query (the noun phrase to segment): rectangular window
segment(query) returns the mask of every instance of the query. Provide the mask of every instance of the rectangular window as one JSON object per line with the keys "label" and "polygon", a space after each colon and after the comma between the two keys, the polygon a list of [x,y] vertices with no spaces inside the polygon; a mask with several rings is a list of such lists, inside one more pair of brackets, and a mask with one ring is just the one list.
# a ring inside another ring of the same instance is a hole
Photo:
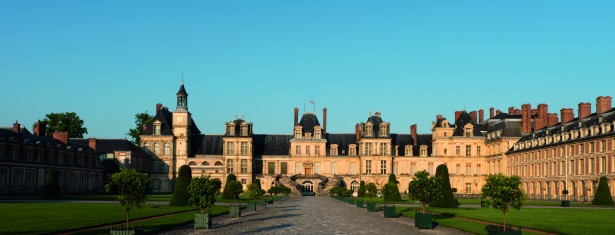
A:
{"label": "rectangular window", "polygon": [[241,183],[245,185],[247,182],[247,180],[245,179],[241,179]]}
{"label": "rectangular window", "polygon": [[607,143],[606,145],[606,140],[602,140],[600,145],[601,152],[606,152],[606,147]]}
{"label": "rectangular window", "polygon": [[575,169],[574,164],[574,160],[570,160],[570,164],[569,169],[570,167],[569,172],[569,174],[574,175]]}
{"label": "rectangular window", "polygon": [[600,173],[604,173],[603,174],[606,172],[607,164],[606,157],[603,156],[601,159],[601,166]]}
{"label": "rectangular window", "polygon": [[241,154],[242,156],[246,156],[249,155],[248,150],[248,142],[241,142]]}
{"label": "rectangular window", "polygon": [[481,146],[477,146],[477,156],[481,156]]}
{"label": "rectangular window", "polygon": [[466,175],[469,175],[467,176],[471,175],[471,163],[467,163],[466,166]]}
{"label": "rectangular window", "polygon": [[286,162],[281,162],[281,170],[280,174],[288,174],[288,163]]}
{"label": "rectangular window", "polygon": [[314,173],[316,174],[320,174],[320,163],[314,163]]}
{"label": "rectangular window", "polygon": [[350,174],[353,175],[355,174],[355,163],[350,163],[350,168],[349,166]]}
{"label": "rectangular window", "polygon": [[241,159],[241,173],[244,174],[248,173],[248,160],[246,159]]}
{"label": "rectangular window", "polygon": [[595,144],[593,141],[589,143],[589,146],[588,153],[593,153],[595,149]]}
{"label": "rectangular window", "polygon": [[300,163],[295,163],[295,174],[301,174],[301,170],[302,170],[301,168],[302,164]]}
{"label": "rectangular window", "polygon": [[470,194],[472,193],[471,184],[472,183],[466,183],[466,194]]}
{"label": "rectangular window", "polygon": [[275,162],[268,162],[267,165],[268,172],[266,172],[270,175],[276,174],[275,173]]}
{"label": "rectangular window", "polygon": [[371,168],[372,161],[370,160],[366,160],[365,163],[365,170],[366,174],[372,174],[372,166]]}
{"label": "rectangular window", "polygon": [[333,175],[337,174],[337,164],[336,162],[332,162],[331,165],[331,172]]}
{"label": "rectangular window", "polygon": [[471,157],[471,145],[466,145],[466,157]]}
{"label": "rectangular window", "polygon": [[320,155],[320,147],[319,146],[315,146],[315,155],[318,156]]}
{"label": "rectangular window", "polygon": [[233,165],[233,160],[231,159],[227,159],[227,174],[233,173],[234,172]]}
{"label": "rectangular window", "polygon": [[372,155],[372,143],[366,143],[365,146],[365,155],[370,156]]}
{"label": "rectangular window", "polygon": [[585,173],[584,159],[580,159],[579,163],[579,167],[580,173],[581,175]]}
{"label": "rectangular window", "polygon": [[351,146],[350,148],[349,146],[349,155],[351,156],[355,156],[356,154],[356,147]]}
{"label": "rectangular window", "polygon": [[477,175],[481,175],[481,164],[477,164]]}
{"label": "rectangular window", "polygon": [[296,146],[296,153],[294,154],[299,155],[301,154],[301,147],[300,146]]}
{"label": "rectangular window", "polygon": [[310,146],[306,146],[305,150],[306,148],[305,154],[309,156],[311,154],[310,150]]}
{"label": "rectangular window", "polygon": [[227,149],[226,150],[226,155],[234,155],[234,143],[232,142],[227,142],[226,145]]}
{"label": "rectangular window", "polygon": [[410,168],[411,172],[410,172],[413,176],[416,172],[416,163],[412,162],[414,163],[411,163],[411,170]]}
{"label": "rectangular window", "polygon": [[387,161],[385,160],[381,160],[380,174],[387,174]]}
{"label": "rectangular window", "polygon": [[389,155],[387,153],[387,148],[385,143],[380,143],[380,147],[379,151],[381,152],[379,152],[381,156],[385,156]]}
{"label": "rectangular window", "polygon": [[456,164],[456,174],[458,175],[462,174],[460,172],[461,168],[460,170],[460,164]]}
{"label": "rectangular window", "polygon": [[460,156],[460,146],[456,146],[456,155],[459,156]]}
{"label": "rectangular window", "polygon": [[594,158],[590,158],[590,164],[589,171],[590,175],[592,173],[594,173],[595,169],[595,162]]}
{"label": "rectangular window", "polygon": [[580,150],[580,154],[584,154],[585,152],[584,144],[580,144],[579,146]]}
{"label": "rectangular window", "polygon": [[560,150],[560,157],[564,157],[565,155],[565,147],[561,147]]}

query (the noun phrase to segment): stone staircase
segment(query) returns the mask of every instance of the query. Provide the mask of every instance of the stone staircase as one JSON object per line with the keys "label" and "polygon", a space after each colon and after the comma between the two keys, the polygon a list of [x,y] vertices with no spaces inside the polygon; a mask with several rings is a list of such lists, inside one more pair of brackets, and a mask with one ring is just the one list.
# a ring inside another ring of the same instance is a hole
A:
{"label": "stone staircase", "polygon": [[299,188],[299,185],[289,177],[287,176],[280,176],[277,180],[278,183],[287,187],[291,189],[291,195],[294,196],[301,196],[301,191],[297,188]]}
{"label": "stone staircase", "polygon": [[328,181],[327,182],[320,192],[319,195],[324,196],[328,196],[330,195],[329,190],[334,187],[339,186],[342,180],[340,177],[333,176],[335,177],[328,177]]}

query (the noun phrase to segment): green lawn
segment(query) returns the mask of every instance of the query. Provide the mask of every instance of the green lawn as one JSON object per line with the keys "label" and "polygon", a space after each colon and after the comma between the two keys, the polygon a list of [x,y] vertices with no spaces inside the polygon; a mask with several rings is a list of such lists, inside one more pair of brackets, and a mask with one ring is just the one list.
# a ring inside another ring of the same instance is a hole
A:
{"label": "green lawn", "polygon": [[[514,226],[561,234],[613,234],[615,230],[615,223],[612,223],[612,219],[615,215],[615,210],[605,209],[581,208],[523,208],[520,210],[509,210],[507,223]],[[454,217],[456,216],[497,223],[503,223],[503,215],[501,211],[490,208],[428,208],[431,211],[443,214],[436,217],[438,222],[443,225],[467,231],[478,233],[485,233],[484,231],[478,232],[486,226],[480,224],[462,220]],[[413,217],[415,212],[402,208],[397,209],[406,216]]]}
{"label": "green lawn", "polygon": [[[50,233],[67,230],[122,222],[125,221],[125,210],[119,204],[101,203],[84,203],[58,202],[42,203],[29,202],[25,203],[0,203],[0,234],[31,234]],[[193,211],[194,207],[172,207],[164,205],[147,205],[142,208],[136,208],[131,211],[130,219],[142,218],[178,212]]]}
{"label": "green lawn", "polygon": [[[527,200],[524,204],[524,205],[545,206],[559,206],[561,205],[561,201],[556,201],[536,200]],[[577,202],[571,201],[570,204],[574,207],[615,207],[613,206],[600,206],[592,205],[591,202]],[[464,204],[476,204],[476,205],[480,204],[480,199],[458,199],[459,203],[463,205]]]}

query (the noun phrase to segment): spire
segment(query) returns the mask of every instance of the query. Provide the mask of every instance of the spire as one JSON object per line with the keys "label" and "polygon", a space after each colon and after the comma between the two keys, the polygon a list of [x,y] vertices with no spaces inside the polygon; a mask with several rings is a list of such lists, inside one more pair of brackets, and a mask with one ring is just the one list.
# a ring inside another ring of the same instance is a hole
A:
{"label": "spire", "polygon": [[[177,109],[180,110],[187,110],[188,106],[187,104],[188,100],[188,95],[185,89],[184,85],[183,78],[182,79],[181,84],[179,90],[176,95],[177,95]],[[183,77],[183,73],[182,72],[182,77]]]}

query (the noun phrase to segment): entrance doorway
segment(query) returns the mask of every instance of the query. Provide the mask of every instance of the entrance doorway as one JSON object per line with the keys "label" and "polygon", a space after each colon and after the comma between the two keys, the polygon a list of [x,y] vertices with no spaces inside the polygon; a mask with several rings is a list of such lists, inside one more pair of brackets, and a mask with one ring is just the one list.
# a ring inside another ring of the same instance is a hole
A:
{"label": "entrance doorway", "polygon": [[305,181],[301,186],[301,190],[302,196],[315,196],[314,189],[314,184],[310,181]]}
{"label": "entrance doorway", "polygon": [[305,168],[305,174],[309,176],[310,175],[312,175],[312,168]]}

